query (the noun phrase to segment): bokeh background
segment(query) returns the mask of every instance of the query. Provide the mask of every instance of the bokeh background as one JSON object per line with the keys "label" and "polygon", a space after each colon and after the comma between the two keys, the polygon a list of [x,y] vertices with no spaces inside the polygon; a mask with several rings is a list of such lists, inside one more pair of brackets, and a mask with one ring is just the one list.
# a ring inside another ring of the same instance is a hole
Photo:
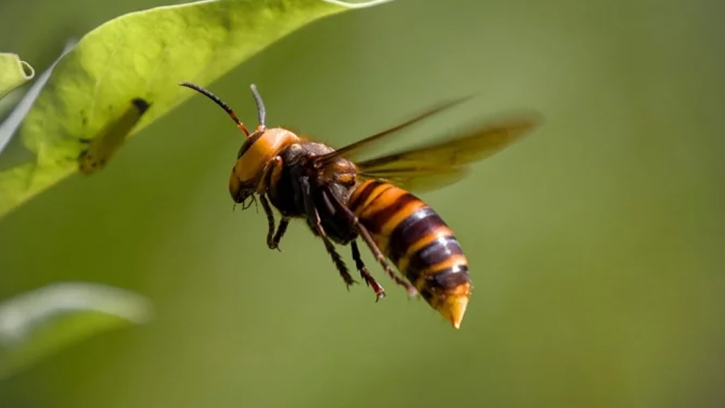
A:
{"label": "bokeh background", "polygon": [[[55,354],[29,370],[0,383],[1,407],[427,407],[717,407],[725,405],[725,182],[725,115],[725,54],[722,50],[724,3],[706,0],[616,1],[399,0],[383,6],[336,15],[296,31],[210,86],[249,123],[257,119],[247,85],[257,83],[267,104],[269,125],[287,125],[338,146],[385,128],[444,98],[477,91],[478,99],[406,133],[407,141],[427,138],[482,117],[517,108],[539,109],[547,122],[527,138],[475,167],[472,177],[446,189],[420,195],[448,220],[468,254],[475,291],[460,331],[455,331],[422,301],[408,300],[364,254],[390,295],[378,304],[364,284],[346,290],[322,246],[300,223],[293,223],[277,254],[265,246],[266,220],[262,212],[233,210],[226,184],[241,138],[232,123],[206,99],[196,97],[133,137],[105,171],[92,177],[72,176],[0,221],[0,299],[56,281],[81,280],[105,283],[138,292],[155,302],[156,319],[149,324],[107,332]],[[0,6],[0,50],[18,53],[40,72],[56,58],[68,37],[77,37],[119,14],[170,3],[159,0],[3,0]]]}

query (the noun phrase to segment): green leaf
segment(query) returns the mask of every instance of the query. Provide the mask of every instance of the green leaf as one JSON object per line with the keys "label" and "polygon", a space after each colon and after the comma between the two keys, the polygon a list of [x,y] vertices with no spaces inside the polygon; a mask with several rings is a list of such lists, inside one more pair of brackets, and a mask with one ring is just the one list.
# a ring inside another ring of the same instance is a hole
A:
{"label": "green leaf", "polygon": [[[47,82],[55,66],[58,62],[78,41],[69,38],[60,56],[42,73],[38,76],[32,85],[22,97],[18,96],[20,101],[14,104],[12,111],[0,125],[0,154],[2,153],[19,127],[25,117],[32,106],[36,98]],[[7,97],[0,102],[4,101],[11,98]]]}
{"label": "green leaf", "polygon": [[86,35],[57,65],[49,81],[28,113],[18,133],[25,148],[34,155],[33,159],[0,171],[0,218],[19,205],[78,170],[77,158],[85,148],[79,139],[93,139],[111,122],[122,116],[133,98],[142,98],[152,105],[128,134],[133,135],[195,94],[177,85],[182,81],[189,81],[205,86],[282,37],[315,20],[353,8],[370,7],[390,0],[380,0],[359,4],[348,4],[334,0],[211,0],[187,4],[163,7],[127,14],[103,24]]}
{"label": "green leaf", "polygon": [[146,299],[136,294],[120,289],[99,284],[79,282],[65,282],[52,284],[30,292],[24,293],[13,298],[0,302],[0,381],[71,345],[79,342],[101,332],[150,321],[152,314],[152,306]]}
{"label": "green leaf", "polygon": [[27,62],[20,60],[19,55],[8,53],[0,53],[0,98],[2,98],[10,92],[27,81],[33,78],[34,74],[34,70]]}

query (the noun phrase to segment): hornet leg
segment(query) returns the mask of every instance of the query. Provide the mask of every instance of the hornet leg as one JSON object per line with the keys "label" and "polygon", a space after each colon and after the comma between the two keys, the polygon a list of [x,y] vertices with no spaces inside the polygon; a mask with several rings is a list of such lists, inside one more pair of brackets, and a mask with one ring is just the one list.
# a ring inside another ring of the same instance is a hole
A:
{"label": "hornet leg", "polygon": [[275,249],[281,252],[278,246],[280,242],[286,231],[290,221],[290,218],[282,216],[276,232],[272,239],[270,248]]}
{"label": "hornet leg", "polygon": [[324,244],[327,251],[330,255],[335,265],[346,284],[349,291],[349,286],[355,282],[349,273],[343,260],[336,250],[333,244],[322,227],[320,216],[316,209],[311,192],[311,188],[307,177],[300,177],[300,183],[304,199],[304,204],[308,219],[312,220],[314,223],[314,228],[323,241]]}
{"label": "hornet leg", "polygon": [[278,179],[283,165],[282,159],[278,156],[271,161],[271,165],[267,169],[262,177],[263,182],[257,188],[257,193],[260,194],[260,199],[268,220],[268,225],[267,244],[270,249],[276,249],[282,251],[277,247],[285,231],[290,220],[283,216],[276,235],[274,227],[275,222],[272,209],[266,196],[266,186],[271,185],[273,179]]}
{"label": "hornet leg", "polygon": [[260,200],[267,217],[268,223],[267,244],[270,249],[278,249],[276,244],[274,242],[275,225],[275,221],[273,213],[270,205],[265,195],[260,195]]}
{"label": "hornet leg", "polygon": [[404,287],[412,298],[418,294],[417,289],[411,284],[397,275],[394,270],[386,260],[382,252],[372,238],[370,234],[367,230],[359,221],[352,211],[343,204],[332,194],[328,188],[322,186],[324,192],[338,211],[358,230],[360,235],[369,247],[376,259],[384,269],[387,275],[397,284]]}
{"label": "hornet leg", "polygon": [[370,273],[362,260],[360,252],[356,241],[351,241],[352,252],[352,256],[356,264],[356,266],[362,277],[365,281],[367,285],[372,287],[376,295],[376,302],[382,298],[386,296],[385,290],[374,278]]}

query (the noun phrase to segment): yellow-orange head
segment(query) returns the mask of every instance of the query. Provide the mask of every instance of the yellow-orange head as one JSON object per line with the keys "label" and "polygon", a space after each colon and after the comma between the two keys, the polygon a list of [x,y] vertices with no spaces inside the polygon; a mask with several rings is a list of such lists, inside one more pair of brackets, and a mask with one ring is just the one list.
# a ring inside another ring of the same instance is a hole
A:
{"label": "yellow-orange head", "polygon": [[273,159],[282,149],[300,140],[296,134],[283,128],[278,127],[269,129],[257,129],[243,144],[238,154],[237,160],[230,175],[229,190],[234,202],[241,203],[252,194],[264,191],[267,187],[265,177]]}
{"label": "yellow-orange head", "polygon": [[236,162],[230,176],[229,189],[232,199],[237,203],[242,203],[248,198],[266,187],[264,177],[272,159],[285,147],[299,140],[295,134],[283,128],[267,129],[265,124],[266,114],[264,103],[254,84],[250,86],[257,108],[259,124],[253,133],[249,132],[245,125],[240,121],[232,109],[218,97],[208,90],[197,85],[182,81],[180,85],[194,90],[204,95],[213,101],[228,114],[245,136],[245,140],[238,153]]}

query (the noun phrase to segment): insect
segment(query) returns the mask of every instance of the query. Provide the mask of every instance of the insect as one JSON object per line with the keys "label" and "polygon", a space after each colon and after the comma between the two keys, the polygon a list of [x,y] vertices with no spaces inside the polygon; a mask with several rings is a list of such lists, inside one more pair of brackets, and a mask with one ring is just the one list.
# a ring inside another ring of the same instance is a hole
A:
{"label": "insect", "polygon": [[[338,149],[298,135],[282,127],[268,128],[265,123],[266,109],[255,85],[250,85],[257,107],[259,124],[253,132],[249,131],[228,105],[207,89],[183,81],[180,85],[200,92],[225,110],[245,136],[230,176],[229,191],[234,202],[248,208],[258,196],[268,220],[267,246],[277,250],[291,219],[304,219],[314,235],[320,238],[347,287],[355,282],[334,244],[350,246],[355,266],[361,277],[376,293],[376,301],[386,295],[383,286],[374,279],[361,258],[358,239],[365,243],[388,276],[397,284],[406,289],[411,297],[419,294],[455,328],[459,328],[467,307],[472,290],[467,258],[453,232],[434,210],[410,192],[437,189],[462,179],[467,174],[469,165],[486,157],[508,145],[538,125],[540,117],[535,112],[484,124],[438,142],[364,160],[356,160],[363,152],[425,118],[461,103],[469,97],[444,102],[399,125]],[[272,205],[282,215],[276,230]],[[388,260],[396,266],[402,277],[395,272]]]}
{"label": "insect", "polygon": [[95,173],[103,168],[124,143],[128,134],[138,122],[151,105],[146,100],[139,98],[134,98],[124,112],[116,119],[108,124],[101,130],[97,136],[92,139],[80,139],[81,142],[87,145],[87,148],[82,151],[77,158],[78,166],[80,172],[87,175]]}

